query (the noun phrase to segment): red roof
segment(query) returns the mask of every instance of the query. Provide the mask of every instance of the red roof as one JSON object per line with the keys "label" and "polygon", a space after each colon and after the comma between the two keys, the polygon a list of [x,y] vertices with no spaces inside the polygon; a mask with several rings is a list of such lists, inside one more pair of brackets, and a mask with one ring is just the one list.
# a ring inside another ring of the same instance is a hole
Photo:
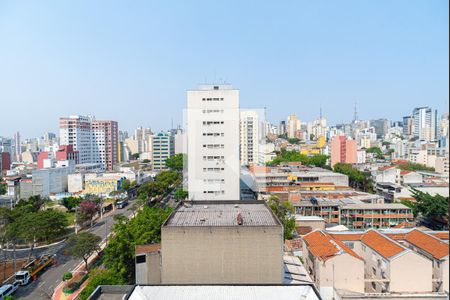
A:
{"label": "red roof", "polygon": [[402,175],[408,175],[406,174],[412,173],[412,171],[406,170],[402,170],[400,171],[400,175],[404,176]]}
{"label": "red roof", "polygon": [[388,259],[405,251],[406,249],[399,244],[387,238],[381,234],[373,230],[369,230],[362,238],[362,242],[371,248],[385,258]]}
{"label": "red roof", "polygon": [[436,232],[430,233],[431,235],[443,240],[449,240],[449,233],[448,231],[445,231],[441,232]]}
{"label": "red roof", "polygon": [[316,257],[321,260],[325,261],[339,254],[341,250],[345,252],[358,259],[363,259],[340,241],[336,240],[330,235],[320,230],[317,230],[303,237],[304,240],[308,246],[309,251]]}
{"label": "red roof", "polygon": [[302,247],[302,240],[300,239],[296,239],[292,240],[285,240],[285,244],[288,248],[292,250],[297,249],[301,249]]}
{"label": "red roof", "polygon": [[406,234],[405,239],[408,242],[430,254],[437,259],[441,259],[449,255],[449,245],[435,237],[431,236],[416,229]]}
{"label": "red roof", "polygon": [[136,245],[135,249],[135,253],[136,255],[140,254],[149,253],[157,251],[161,249],[161,245],[159,243],[157,244],[137,245]]}
{"label": "red roof", "polygon": [[384,171],[389,169],[396,168],[395,166],[386,166],[378,168],[379,171]]}

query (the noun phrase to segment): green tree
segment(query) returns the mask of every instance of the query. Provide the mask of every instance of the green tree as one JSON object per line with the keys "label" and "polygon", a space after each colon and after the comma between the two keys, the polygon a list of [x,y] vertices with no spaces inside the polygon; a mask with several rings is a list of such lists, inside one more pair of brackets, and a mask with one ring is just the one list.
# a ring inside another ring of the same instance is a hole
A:
{"label": "green tree", "polygon": [[62,199],[62,205],[68,209],[69,211],[73,211],[81,202],[82,199],[77,197],[66,197]]}
{"label": "green tree", "polygon": [[130,188],[131,187],[131,183],[129,179],[126,179],[122,181],[121,189],[124,190],[126,190]]}
{"label": "green tree", "polygon": [[185,158],[185,155],[181,154],[177,154],[175,155],[170,157],[166,159],[166,166],[172,170],[177,171],[182,171],[183,169],[183,162]]}
{"label": "green tree", "polygon": [[107,246],[104,250],[103,260],[106,267],[116,274],[120,275],[126,282],[131,283],[134,281],[135,273],[135,266],[134,262],[135,250],[135,246],[152,243],[159,243],[161,239],[161,226],[170,214],[172,210],[171,208],[163,208],[154,206],[150,207],[146,205],[137,214],[133,219],[129,220],[122,216],[117,219],[113,229],[114,234],[109,241]]}
{"label": "green tree", "polygon": [[334,165],[333,170],[338,173],[340,173],[349,176],[349,182],[350,186],[361,191],[373,193],[373,184],[370,173],[362,172],[354,168],[351,164],[343,163],[338,163]]}
{"label": "green tree", "polygon": [[287,201],[281,201],[277,196],[273,195],[268,199],[268,204],[271,209],[281,222],[283,226],[284,230],[284,239],[292,239],[295,229],[295,218],[294,216],[295,210],[291,202]]}
{"label": "green tree", "polygon": [[379,147],[373,146],[375,147],[371,147],[366,150],[366,153],[371,153],[375,154],[376,158],[379,159],[383,159],[385,158],[382,151]]}
{"label": "green tree", "polygon": [[4,183],[2,178],[0,175],[0,195],[2,195],[6,194],[7,190],[7,184],[5,182]]}
{"label": "green tree", "polygon": [[135,153],[131,155],[132,159],[136,160],[139,159],[140,155],[139,153]]}
{"label": "green tree", "polygon": [[329,157],[326,155],[316,155],[308,156],[301,153],[297,151],[288,151],[284,148],[277,154],[277,158],[266,164],[270,166],[278,165],[284,162],[300,162],[304,165],[310,165],[320,167],[325,167]]}
{"label": "green tree", "polygon": [[89,274],[89,282],[80,294],[78,298],[81,300],[86,300],[99,285],[122,285],[126,283],[120,275],[110,270],[101,269],[97,268],[90,271]]}
{"label": "green tree", "polygon": [[406,163],[402,163],[398,166],[401,170],[414,171],[429,171],[433,172],[436,170],[432,167],[429,167],[425,165],[417,163],[409,162],[404,162]]}
{"label": "green tree", "polygon": [[186,190],[182,189],[177,189],[174,194],[175,199],[180,200],[185,200],[188,196],[188,192]]}
{"label": "green tree", "polygon": [[412,189],[412,196],[417,200],[413,205],[417,212],[426,218],[435,220],[446,223],[448,221],[449,197],[445,197],[439,194],[433,196],[428,193],[425,193],[416,189]]}
{"label": "green tree", "polygon": [[35,195],[37,196],[32,196],[30,197],[26,200],[21,200],[16,204],[16,208],[24,208],[30,211],[36,212],[44,208],[46,203],[52,201],[47,198],[43,198],[39,195]]}
{"label": "green tree", "polygon": [[291,144],[299,144],[300,140],[301,139],[295,138],[288,138],[288,142]]}
{"label": "green tree", "polygon": [[83,259],[85,266],[86,270],[88,270],[88,258],[95,252],[100,250],[99,245],[101,239],[100,237],[88,232],[82,232],[76,235],[72,235],[67,241],[68,247],[66,248],[66,252],[68,255]]}

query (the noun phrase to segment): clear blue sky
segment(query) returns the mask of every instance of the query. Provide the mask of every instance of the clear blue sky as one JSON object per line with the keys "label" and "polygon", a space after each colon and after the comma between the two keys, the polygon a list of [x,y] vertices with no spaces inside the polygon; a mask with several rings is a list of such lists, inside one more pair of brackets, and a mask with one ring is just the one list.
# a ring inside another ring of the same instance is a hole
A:
{"label": "clear blue sky", "polygon": [[358,102],[359,116],[364,119],[384,117],[397,119],[409,113],[416,106],[432,105],[441,113],[447,110],[449,73],[448,0],[392,1],[373,0],[335,1],[73,1],[0,1],[0,135],[11,135],[19,129],[25,137],[40,135],[45,131],[57,131],[59,116],[90,113],[101,119],[116,119],[121,129],[131,130],[140,124],[157,129],[170,127],[172,116],[175,124],[181,122],[187,89],[195,88],[199,83],[225,80],[241,90],[241,107],[252,108],[267,107],[268,119],[277,123],[291,113],[295,113],[303,120],[308,121],[318,116],[320,104],[330,123],[352,120],[354,102]]}

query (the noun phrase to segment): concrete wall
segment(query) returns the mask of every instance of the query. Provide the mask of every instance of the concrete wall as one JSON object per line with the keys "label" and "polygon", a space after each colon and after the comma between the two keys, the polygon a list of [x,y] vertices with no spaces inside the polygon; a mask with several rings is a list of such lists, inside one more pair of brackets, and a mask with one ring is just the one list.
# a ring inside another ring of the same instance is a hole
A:
{"label": "concrete wall", "polygon": [[164,226],[162,230],[161,248],[162,254],[162,284],[180,283],[202,284],[225,283],[229,284],[236,283],[267,283],[280,284],[283,280],[283,232],[281,226],[229,227],[178,227]]}
{"label": "concrete wall", "polygon": [[446,260],[441,263],[442,274],[443,284],[443,291],[449,293],[449,259],[447,258]]}
{"label": "concrete wall", "polygon": [[322,263],[318,263],[320,275],[319,284],[320,287],[333,287],[333,280],[334,282],[334,287],[339,290],[344,290],[362,293],[364,292],[364,261],[356,258],[346,253],[344,254],[338,255]]}
{"label": "concrete wall", "polygon": [[416,253],[411,251],[391,260],[390,267],[390,292],[414,292],[418,293],[422,292],[425,293],[432,292],[432,261]]}
{"label": "concrete wall", "polygon": [[136,284],[161,284],[161,253],[158,251],[148,253],[140,254],[145,256],[145,262],[140,263],[136,263]]}

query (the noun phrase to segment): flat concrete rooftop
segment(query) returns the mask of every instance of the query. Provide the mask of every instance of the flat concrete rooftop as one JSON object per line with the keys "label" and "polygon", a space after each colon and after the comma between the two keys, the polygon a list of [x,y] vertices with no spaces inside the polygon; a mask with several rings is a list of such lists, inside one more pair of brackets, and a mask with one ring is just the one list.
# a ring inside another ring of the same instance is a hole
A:
{"label": "flat concrete rooftop", "polygon": [[280,224],[268,206],[262,201],[196,201],[192,202],[184,202],[177,207],[168,219],[163,226],[171,227],[182,226],[244,226],[278,226]]}

